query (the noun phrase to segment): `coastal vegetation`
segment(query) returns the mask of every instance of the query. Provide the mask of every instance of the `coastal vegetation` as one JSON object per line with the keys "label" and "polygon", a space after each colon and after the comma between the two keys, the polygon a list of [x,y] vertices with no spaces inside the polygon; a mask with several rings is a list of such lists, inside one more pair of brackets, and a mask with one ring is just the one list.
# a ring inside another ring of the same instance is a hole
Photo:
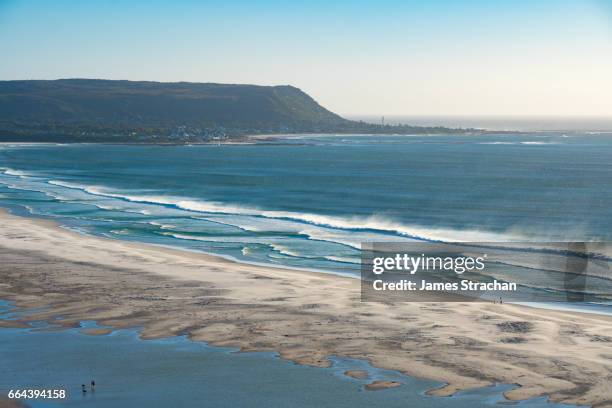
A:
{"label": "coastal vegetation", "polygon": [[452,129],[441,127],[422,127],[406,125],[387,125],[348,120],[324,108],[302,90],[292,86],[266,86],[185,82],[169,83],[115,80],[81,79],[63,79],[59,80],[34,80],[0,81],[0,141],[159,143],[193,143],[226,140],[238,140],[248,135],[306,133],[422,134],[431,133],[464,133],[474,129]]}

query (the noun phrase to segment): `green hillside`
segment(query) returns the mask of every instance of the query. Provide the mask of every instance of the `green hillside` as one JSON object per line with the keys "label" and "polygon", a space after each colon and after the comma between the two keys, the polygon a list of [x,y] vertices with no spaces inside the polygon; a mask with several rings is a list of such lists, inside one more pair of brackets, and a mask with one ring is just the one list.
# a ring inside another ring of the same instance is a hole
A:
{"label": "green hillside", "polygon": [[[233,138],[250,134],[273,133],[334,132],[366,132],[383,133],[385,127],[346,120],[324,108],[303,91],[292,86],[266,86],[179,82],[171,83],[78,79],[64,79],[49,81],[34,80],[14,81],[0,81],[0,140],[57,141],[110,141],[133,142],[162,141],[203,141],[222,138]],[[399,130],[425,132],[432,128],[405,127],[386,129],[395,132]]]}

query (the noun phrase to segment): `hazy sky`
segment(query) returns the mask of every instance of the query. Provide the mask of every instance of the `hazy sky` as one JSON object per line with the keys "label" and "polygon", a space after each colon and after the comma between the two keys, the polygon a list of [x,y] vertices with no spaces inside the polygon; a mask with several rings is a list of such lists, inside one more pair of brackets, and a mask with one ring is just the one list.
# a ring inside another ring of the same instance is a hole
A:
{"label": "hazy sky", "polygon": [[271,84],[292,84],[304,90],[326,107],[341,114],[434,115],[612,115],[612,0],[574,0],[390,1],[230,1],[72,1],[0,0],[0,79],[50,79],[76,77],[143,80]]}

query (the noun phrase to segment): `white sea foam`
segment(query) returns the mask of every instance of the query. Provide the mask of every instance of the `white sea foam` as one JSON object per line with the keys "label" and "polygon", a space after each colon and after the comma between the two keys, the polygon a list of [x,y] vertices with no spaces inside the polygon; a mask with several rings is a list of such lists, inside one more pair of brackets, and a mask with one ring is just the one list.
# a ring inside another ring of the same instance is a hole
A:
{"label": "white sea foam", "polygon": [[1,168],[3,174],[10,176],[21,177],[19,178],[24,178],[30,175],[30,174],[23,171],[13,169],[9,168]]}
{"label": "white sea foam", "polygon": [[[501,233],[473,230],[460,230],[407,225],[385,217],[374,215],[367,217],[346,217],[294,212],[267,210],[209,201],[199,201],[169,196],[159,196],[124,194],[109,191],[104,187],[78,184],[59,180],[48,180],[49,184],[67,188],[80,190],[92,195],[114,198],[131,202],[169,206],[197,213],[235,215],[263,218],[273,220],[292,221],[303,225],[308,224],[333,230],[368,231],[394,235],[370,237],[372,241],[387,240],[397,240],[397,236],[425,240],[453,242],[493,242],[524,241],[529,239],[519,234],[509,232]],[[355,239],[354,234],[344,234],[340,236],[309,228],[305,228],[297,232],[315,239],[345,244],[358,249],[363,239]],[[263,229],[260,222],[259,225],[237,226],[246,230],[259,231]],[[134,212],[150,215],[150,211],[144,209],[135,211],[123,209],[123,211]],[[184,239],[195,239],[192,237],[180,237]],[[236,225],[232,222],[226,222],[228,225]]]}
{"label": "white sea foam", "polygon": [[300,257],[304,258],[305,256],[283,245],[276,243],[270,243],[269,245],[272,249],[281,254],[284,255],[292,257]]}
{"label": "white sea foam", "polygon": [[[209,202],[182,200],[173,201],[165,197],[162,201],[167,205],[174,205],[183,209],[198,212],[247,215],[273,219],[297,221],[303,223],[343,230],[371,230],[397,234],[402,236],[422,239],[457,242],[461,241],[470,242],[501,242],[511,240],[517,241],[522,238],[518,236],[512,237],[507,234],[473,230],[458,230],[439,228],[426,228],[418,226],[406,225],[385,217],[375,215],[367,217],[346,217],[294,212],[263,210],[232,205],[215,202]],[[302,231],[307,235],[313,231]]]}
{"label": "white sea foam", "polygon": [[[240,215],[252,216],[272,219],[296,221],[302,223],[344,230],[375,231],[395,234],[406,237],[437,241],[460,242],[501,242],[526,240],[525,237],[508,233],[501,233],[473,230],[458,230],[442,228],[428,228],[420,226],[402,224],[392,219],[376,215],[364,217],[348,217],[272,210],[268,210],[210,201],[198,201],[179,197],[121,194],[110,192],[106,188],[98,186],[89,186],[51,179],[48,183],[69,188],[82,190],[93,195],[116,198],[132,202],[170,206],[197,213]],[[142,210],[144,214],[146,210]]]}
{"label": "white sea foam", "polygon": [[[280,244],[272,239],[264,239],[247,236],[243,237],[227,236],[217,236],[213,237],[209,236],[198,236],[175,233],[164,232],[163,235],[172,237],[178,239],[214,243],[218,242],[238,244],[254,244],[265,245],[277,253],[286,256],[296,258],[318,258],[318,256],[311,256],[303,254],[283,244]],[[243,247],[242,252],[247,248],[247,252],[251,253],[251,248]]]}
{"label": "white sea foam", "polygon": [[104,195],[106,194],[99,193],[96,186],[90,186],[73,183],[64,181],[54,180],[48,180],[47,183],[53,185],[73,189],[81,190],[94,195]]}
{"label": "white sea foam", "polygon": [[349,257],[329,256],[325,256],[324,258],[331,261],[343,263],[356,264],[360,264],[361,260],[360,258],[356,257]]}
{"label": "white sea foam", "polygon": [[120,235],[129,235],[131,232],[127,229],[120,229],[116,230],[111,230],[109,231],[113,234]]}
{"label": "white sea foam", "polygon": [[0,182],[0,184],[2,184],[6,187],[10,189],[24,191],[35,192],[44,194],[52,198],[55,198],[61,201],[66,198],[56,194],[55,194],[51,192],[39,189],[29,186],[18,185],[11,183]]}
{"label": "white sea foam", "polygon": [[221,216],[217,216],[195,217],[194,215],[193,219],[198,220],[210,222],[230,227],[234,227],[246,232],[251,232],[270,231],[270,229],[265,227],[257,227],[250,225],[253,223],[247,222],[253,219],[252,218],[245,221],[245,217],[241,217],[240,221],[235,221],[227,220]]}
{"label": "white sea foam", "polygon": [[103,210],[112,211],[117,211],[122,210],[118,207],[96,203],[97,204],[92,204],[96,207]]}
{"label": "white sea foam", "polygon": [[100,209],[108,211],[115,211],[129,213],[147,215],[151,215],[151,212],[147,210],[143,209],[139,209],[135,210],[133,209],[129,209],[121,207],[96,203],[82,203],[78,201],[71,201],[74,203],[78,203],[92,205]]}
{"label": "white sea foam", "polygon": [[254,243],[252,244],[260,243],[254,237],[250,237],[246,236],[245,237],[223,236],[200,236],[166,232],[162,232],[161,235],[167,236],[178,239],[195,241],[208,242],[238,243]]}
{"label": "white sea foam", "polygon": [[161,229],[176,229],[177,227],[175,225],[165,224],[153,221],[149,221],[148,224],[159,227]]}

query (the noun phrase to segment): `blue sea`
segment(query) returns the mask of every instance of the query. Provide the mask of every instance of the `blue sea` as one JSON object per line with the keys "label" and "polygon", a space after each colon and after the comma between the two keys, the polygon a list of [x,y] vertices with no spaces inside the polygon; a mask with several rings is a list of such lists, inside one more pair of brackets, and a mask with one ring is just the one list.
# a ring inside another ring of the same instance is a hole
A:
{"label": "blue sea", "polygon": [[[156,146],[72,144],[0,144],[0,205],[21,216],[51,218],[66,228],[87,234],[150,243],[215,254],[244,262],[291,267],[358,276],[362,241],[470,241],[475,242],[612,241],[612,134],[574,131],[452,136],[307,135],[276,138],[255,144]],[[178,339],[142,342],[135,331],[121,331],[108,336],[90,337],[73,330],[60,332],[2,328],[0,370],[0,386],[55,384],[69,386],[72,398],[61,405],[120,406],[338,406],[405,406],[406,401],[417,401],[421,407],[471,407],[495,405],[509,384],[475,391],[449,399],[424,396],[424,391],[437,384],[405,377],[400,379],[406,386],[382,392],[362,392],[364,383],[341,375],[344,368],[363,368],[363,362],[336,360],[331,370],[295,366],[266,353],[238,354]],[[100,385],[96,395],[80,396],[80,384],[95,374]],[[398,378],[399,374],[367,368],[375,378]],[[609,313],[610,305],[587,305],[596,313]],[[541,398],[523,404],[530,407],[551,406]],[[52,402],[37,401],[34,406],[57,406]]]}
{"label": "blue sea", "polygon": [[26,215],[52,217],[62,225],[86,233],[119,239],[149,242],[228,256],[242,261],[350,273],[358,271],[360,242],[374,241],[431,240],[484,242],[499,241],[611,241],[612,233],[612,134],[579,134],[536,133],[462,136],[296,136],[254,145],[143,146],[78,144],[70,145],[3,145],[0,149],[0,204]]}
{"label": "blue sea", "polygon": [[[235,145],[187,145],[165,146],[73,144],[3,144],[0,149],[0,204],[21,215],[51,218],[74,231],[117,239],[139,241],[220,255],[244,262],[322,271],[353,276],[360,273],[360,248],[362,242],[401,242],[428,241],[505,242],[612,241],[612,133],[542,132],[508,134],[391,136],[369,135],[304,135],[275,138],[255,144]],[[498,276],[513,274],[513,278],[548,298],[556,296],[562,279],[536,283],[531,276],[521,280],[508,266]],[[592,280],[591,287],[605,288],[597,300],[609,301],[612,290],[606,280]]]}

